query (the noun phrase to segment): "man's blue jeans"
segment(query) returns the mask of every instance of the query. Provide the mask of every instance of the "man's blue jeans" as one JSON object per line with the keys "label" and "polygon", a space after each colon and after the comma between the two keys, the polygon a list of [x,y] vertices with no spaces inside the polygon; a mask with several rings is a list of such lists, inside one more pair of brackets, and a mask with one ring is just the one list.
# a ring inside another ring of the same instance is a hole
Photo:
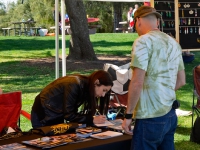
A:
{"label": "man's blue jeans", "polygon": [[174,150],[174,135],[177,125],[177,117],[175,111],[175,109],[171,109],[171,111],[165,115],[160,117],[145,119],[136,119],[135,126],[134,126],[132,142],[131,150]]}

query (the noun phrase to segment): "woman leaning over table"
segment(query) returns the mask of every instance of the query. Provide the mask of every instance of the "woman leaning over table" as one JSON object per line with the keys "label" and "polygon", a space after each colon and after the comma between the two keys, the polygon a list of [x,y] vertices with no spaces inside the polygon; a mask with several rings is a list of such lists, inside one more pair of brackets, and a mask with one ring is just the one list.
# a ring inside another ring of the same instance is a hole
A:
{"label": "woman leaning over table", "polygon": [[[83,123],[90,125],[94,123],[104,123],[107,116],[101,115],[94,117],[97,108],[101,114],[107,114],[110,96],[110,90],[113,85],[112,79],[109,73],[102,70],[93,72],[90,76],[78,75],[71,75],[59,78],[54,81],[48,85],[36,96],[35,101],[32,107],[31,116],[31,120],[33,128],[36,128],[49,125],[53,125],[61,123],[65,121]],[[100,104],[98,104],[98,100],[100,97]],[[82,107],[81,111],[77,110]],[[79,106],[83,105],[83,107]]]}

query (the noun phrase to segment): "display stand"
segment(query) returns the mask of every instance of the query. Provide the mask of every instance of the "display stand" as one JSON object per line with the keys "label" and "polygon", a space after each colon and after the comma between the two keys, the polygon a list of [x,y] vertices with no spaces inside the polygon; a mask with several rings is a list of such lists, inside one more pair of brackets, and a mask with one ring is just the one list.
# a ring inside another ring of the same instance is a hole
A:
{"label": "display stand", "polygon": [[155,0],[154,2],[154,6],[157,11],[162,15],[162,19],[160,23],[161,27],[160,25],[161,30],[163,27],[163,32],[164,32],[174,37],[176,36],[175,33],[176,35],[175,28],[175,9],[174,0],[168,0],[170,1],[162,0]]}
{"label": "display stand", "polygon": [[179,0],[178,6],[179,14],[178,23],[179,21],[179,37],[180,45],[181,45],[183,49],[194,49],[200,50],[200,1],[198,0]]}
{"label": "display stand", "polygon": [[[151,6],[156,8],[155,9],[160,13],[161,13],[163,20],[163,31],[164,32],[168,34],[172,34],[180,44],[184,52],[185,51],[200,51],[200,1],[198,0],[168,0],[170,1],[162,0],[151,0]],[[169,11],[171,11],[171,15],[170,13]]]}

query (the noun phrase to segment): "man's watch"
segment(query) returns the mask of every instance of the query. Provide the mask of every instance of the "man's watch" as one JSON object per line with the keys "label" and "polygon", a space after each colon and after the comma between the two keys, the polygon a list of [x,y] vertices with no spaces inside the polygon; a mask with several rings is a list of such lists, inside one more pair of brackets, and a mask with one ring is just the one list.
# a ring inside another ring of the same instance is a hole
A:
{"label": "man's watch", "polygon": [[132,119],[133,114],[125,114],[124,118],[127,119]]}

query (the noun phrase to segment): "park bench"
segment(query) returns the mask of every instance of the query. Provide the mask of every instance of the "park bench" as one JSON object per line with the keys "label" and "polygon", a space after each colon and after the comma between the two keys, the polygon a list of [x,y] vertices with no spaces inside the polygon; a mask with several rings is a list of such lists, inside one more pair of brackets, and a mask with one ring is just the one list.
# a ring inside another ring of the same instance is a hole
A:
{"label": "park bench", "polygon": [[10,30],[12,30],[12,28],[8,27],[6,28],[2,28],[3,32],[3,34],[5,37],[8,33],[8,36],[10,36]]}

